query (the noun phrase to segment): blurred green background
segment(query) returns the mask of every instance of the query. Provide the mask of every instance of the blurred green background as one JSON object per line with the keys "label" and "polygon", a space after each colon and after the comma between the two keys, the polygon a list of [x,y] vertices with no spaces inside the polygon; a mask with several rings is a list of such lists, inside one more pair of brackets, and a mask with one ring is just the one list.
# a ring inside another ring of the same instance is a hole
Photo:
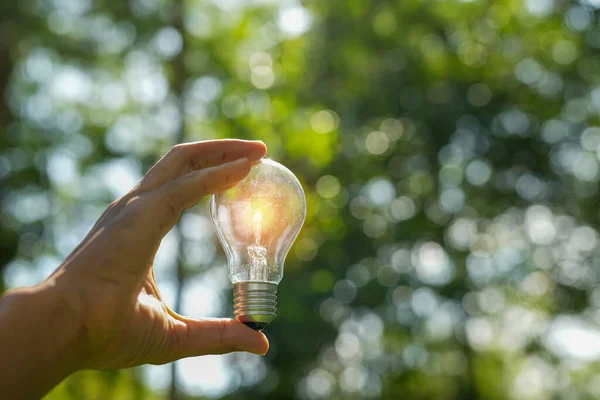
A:
{"label": "blurred green background", "polygon": [[[600,146],[600,0],[404,0],[400,1],[190,0],[18,0],[0,4],[0,184],[0,290],[39,283],[62,262],[109,203],[130,189],[156,159],[177,142],[231,137],[266,141],[270,156],[296,172],[309,198],[307,221],[286,262],[285,276],[279,287],[279,314],[266,330],[272,348],[266,357],[238,354],[189,359],[167,366],[146,366],[130,370],[76,373],[53,391],[47,399],[416,399],[456,400],[553,399],[600,399],[600,260],[598,191]],[[205,202],[185,214],[179,225],[164,240],[155,264],[160,287],[170,306],[189,316],[231,316],[231,291],[224,255],[214,235]]]}

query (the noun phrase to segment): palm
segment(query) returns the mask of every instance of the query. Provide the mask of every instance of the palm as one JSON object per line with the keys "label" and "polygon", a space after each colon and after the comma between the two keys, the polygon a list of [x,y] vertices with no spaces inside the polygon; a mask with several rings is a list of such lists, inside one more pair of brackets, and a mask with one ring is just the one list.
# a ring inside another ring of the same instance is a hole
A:
{"label": "palm", "polygon": [[122,299],[128,305],[119,312],[115,313],[114,321],[102,321],[110,326],[116,327],[104,337],[103,351],[92,367],[106,369],[129,367],[146,363],[157,364],[163,364],[173,360],[172,348],[172,342],[183,328],[185,330],[185,323],[177,319],[175,315],[162,300],[155,281],[153,269],[151,268],[142,287],[137,296],[129,301]]}

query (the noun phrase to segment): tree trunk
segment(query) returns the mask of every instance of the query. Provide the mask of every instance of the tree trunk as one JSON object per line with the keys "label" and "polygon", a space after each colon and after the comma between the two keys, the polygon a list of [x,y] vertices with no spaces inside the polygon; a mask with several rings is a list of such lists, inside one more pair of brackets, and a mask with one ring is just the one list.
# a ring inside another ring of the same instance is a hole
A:
{"label": "tree trunk", "polygon": [[[173,63],[174,74],[173,79],[172,86],[178,98],[178,104],[181,121],[180,129],[176,136],[176,143],[181,143],[185,141],[186,137],[186,129],[184,107],[184,86],[186,79],[186,73],[183,58],[186,48],[186,43],[183,24],[182,10],[183,4],[178,0],[175,5],[176,9],[174,17],[174,27],[181,33],[183,40],[183,44],[180,53],[174,58]],[[184,241],[179,224],[175,228],[179,241],[177,254],[176,273],[176,278],[177,282],[174,303],[174,311],[180,313],[181,309],[182,295],[182,291],[185,280],[185,274],[183,260],[183,249]],[[179,399],[177,375],[177,361],[171,364],[171,383],[169,393],[169,400],[175,400]]]}

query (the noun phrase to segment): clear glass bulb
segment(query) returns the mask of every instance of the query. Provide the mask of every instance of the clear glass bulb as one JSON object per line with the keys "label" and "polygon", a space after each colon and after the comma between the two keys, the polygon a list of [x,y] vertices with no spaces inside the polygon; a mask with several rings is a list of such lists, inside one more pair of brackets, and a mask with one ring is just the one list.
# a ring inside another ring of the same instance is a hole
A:
{"label": "clear glass bulb", "polygon": [[231,189],[211,196],[211,216],[216,232],[228,258],[230,279],[234,285],[234,314],[238,320],[255,329],[261,330],[275,317],[277,284],[282,280],[285,258],[302,226],[306,215],[306,198],[300,182],[290,170],[275,161],[266,159],[253,166],[248,176]]}

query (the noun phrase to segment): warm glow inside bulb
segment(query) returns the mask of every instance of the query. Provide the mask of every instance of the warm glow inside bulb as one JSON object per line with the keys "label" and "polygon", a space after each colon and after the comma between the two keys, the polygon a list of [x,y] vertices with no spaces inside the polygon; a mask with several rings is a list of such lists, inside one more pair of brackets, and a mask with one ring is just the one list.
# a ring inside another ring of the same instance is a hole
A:
{"label": "warm glow inside bulb", "polygon": [[[306,209],[305,195],[299,181],[287,168],[271,160],[264,160],[253,167],[249,175],[232,188],[224,192],[214,195],[211,204],[211,213],[217,233],[229,259],[230,275],[233,283],[258,280],[278,283],[282,278],[284,260],[304,221]],[[258,265],[265,266],[263,271],[257,272],[252,269]]]}

